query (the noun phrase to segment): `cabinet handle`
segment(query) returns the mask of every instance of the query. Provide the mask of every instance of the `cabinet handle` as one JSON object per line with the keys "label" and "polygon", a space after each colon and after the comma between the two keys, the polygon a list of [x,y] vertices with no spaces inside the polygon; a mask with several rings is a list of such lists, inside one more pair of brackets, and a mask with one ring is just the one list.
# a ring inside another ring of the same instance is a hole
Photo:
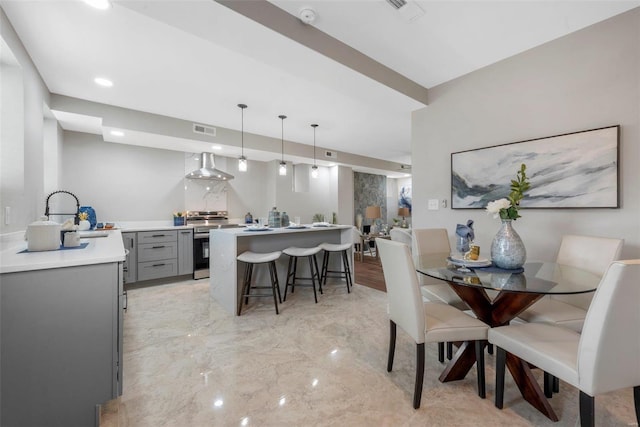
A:
{"label": "cabinet handle", "polygon": [[162,246],[154,246],[150,249],[158,249],[167,247],[164,245],[160,245]]}
{"label": "cabinet handle", "polygon": [[188,231],[181,231],[181,234],[189,234],[192,232]]}
{"label": "cabinet handle", "polygon": [[128,296],[127,291],[124,291],[123,293],[124,299],[123,310],[127,310],[128,304]]}
{"label": "cabinet handle", "polygon": [[130,246],[132,250],[134,246],[134,239],[130,239]]}
{"label": "cabinet handle", "polygon": [[156,234],[151,236],[154,238],[159,237],[165,237],[165,235],[163,234]]}
{"label": "cabinet handle", "polygon": [[158,267],[167,265],[165,263],[161,263],[159,264],[153,264],[153,267]]}

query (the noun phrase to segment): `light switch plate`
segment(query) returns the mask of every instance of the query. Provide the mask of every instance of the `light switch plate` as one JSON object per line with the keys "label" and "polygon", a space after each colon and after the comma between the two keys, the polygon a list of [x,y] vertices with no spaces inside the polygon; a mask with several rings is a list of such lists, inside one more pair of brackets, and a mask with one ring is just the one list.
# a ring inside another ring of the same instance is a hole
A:
{"label": "light switch plate", "polygon": [[439,208],[439,200],[437,199],[429,199],[428,202],[428,210],[438,210]]}

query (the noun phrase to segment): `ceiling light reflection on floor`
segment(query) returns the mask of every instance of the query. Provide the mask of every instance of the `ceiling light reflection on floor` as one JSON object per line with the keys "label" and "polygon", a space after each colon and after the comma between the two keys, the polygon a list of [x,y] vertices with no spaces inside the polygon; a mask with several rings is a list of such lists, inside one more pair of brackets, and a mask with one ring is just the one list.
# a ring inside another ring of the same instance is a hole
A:
{"label": "ceiling light reflection on floor", "polygon": [[286,402],[286,397],[284,396],[282,396],[279,401],[279,405],[282,406],[284,406]]}
{"label": "ceiling light reflection on floor", "polygon": [[247,426],[249,422],[249,418],[247,417],[243,417],[245,418],[242,418],[240,425],[243,426]]}
{"label": "ceiling light reflection on floor", "polygon": [[331,351],[331,355],[333,355],[337,354],[338,350],[339,349],[334,349]]}
{"label": "ceiling light reflection on floor", "polygon": [[318,379],[316,378],[317,379],[313,379],[312,383],[312,387],[316,387],[318,383]]}
{"label": "ceiling light reflection on floor", "polygon": [[214,402],[214,407],[222,407],[224,403],[222,399],[216,399]]}

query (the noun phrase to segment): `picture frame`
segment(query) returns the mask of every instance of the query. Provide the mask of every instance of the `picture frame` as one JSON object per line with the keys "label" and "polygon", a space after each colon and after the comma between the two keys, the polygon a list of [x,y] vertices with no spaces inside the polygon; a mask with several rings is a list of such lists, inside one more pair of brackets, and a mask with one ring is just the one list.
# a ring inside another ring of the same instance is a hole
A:
{"label": "picture frame", "polygon": [[619,161],[620,125],[605,127],[457,152],[451,154],[451,197],[452,209],[484,209],[489,201],[509,197],[510,183],[524,162],[531,185],[520,205],[524,208],[619,208]]}

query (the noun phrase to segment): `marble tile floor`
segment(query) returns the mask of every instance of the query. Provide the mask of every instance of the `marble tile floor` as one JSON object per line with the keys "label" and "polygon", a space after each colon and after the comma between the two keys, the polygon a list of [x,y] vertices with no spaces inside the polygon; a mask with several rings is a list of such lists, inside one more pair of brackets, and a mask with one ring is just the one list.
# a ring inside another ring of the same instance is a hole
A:
{"label": "marble tile floor", "polygon": [[[227,314],[208,296],[208,280],[190,281],[131,290],[124,325],[124,393],[120,398],[109,402],[103,407],[102,426],[415,426],[578,426],[578,391],[562,382],[561,391],[550,402],[562,420],[557,423],[550,421],[522,399],[508,373],[506,377],[505,408],[499,411],[494,405],[494,356],[486,357],[487,399],[477,397],[475,369],[462,381],[443,384],[437,378],[445,366],[437,362],[437,344],[427,345],[426,372],[421,409],[413,410],[412,402],[415,361],[415,344],[399,330],[394,370],[387,374],[388,319],[386,313],[386,293],[356,284],[351,294],[347,294],[344,284],[328,286],[316,305],[310,288],[298,288],[281,306],[280,315],[275,315],[272,300],[264,298],[251,301],[240,318]],[[607,394],[596,398],[596,426],[636,426],[631,389]]]}

